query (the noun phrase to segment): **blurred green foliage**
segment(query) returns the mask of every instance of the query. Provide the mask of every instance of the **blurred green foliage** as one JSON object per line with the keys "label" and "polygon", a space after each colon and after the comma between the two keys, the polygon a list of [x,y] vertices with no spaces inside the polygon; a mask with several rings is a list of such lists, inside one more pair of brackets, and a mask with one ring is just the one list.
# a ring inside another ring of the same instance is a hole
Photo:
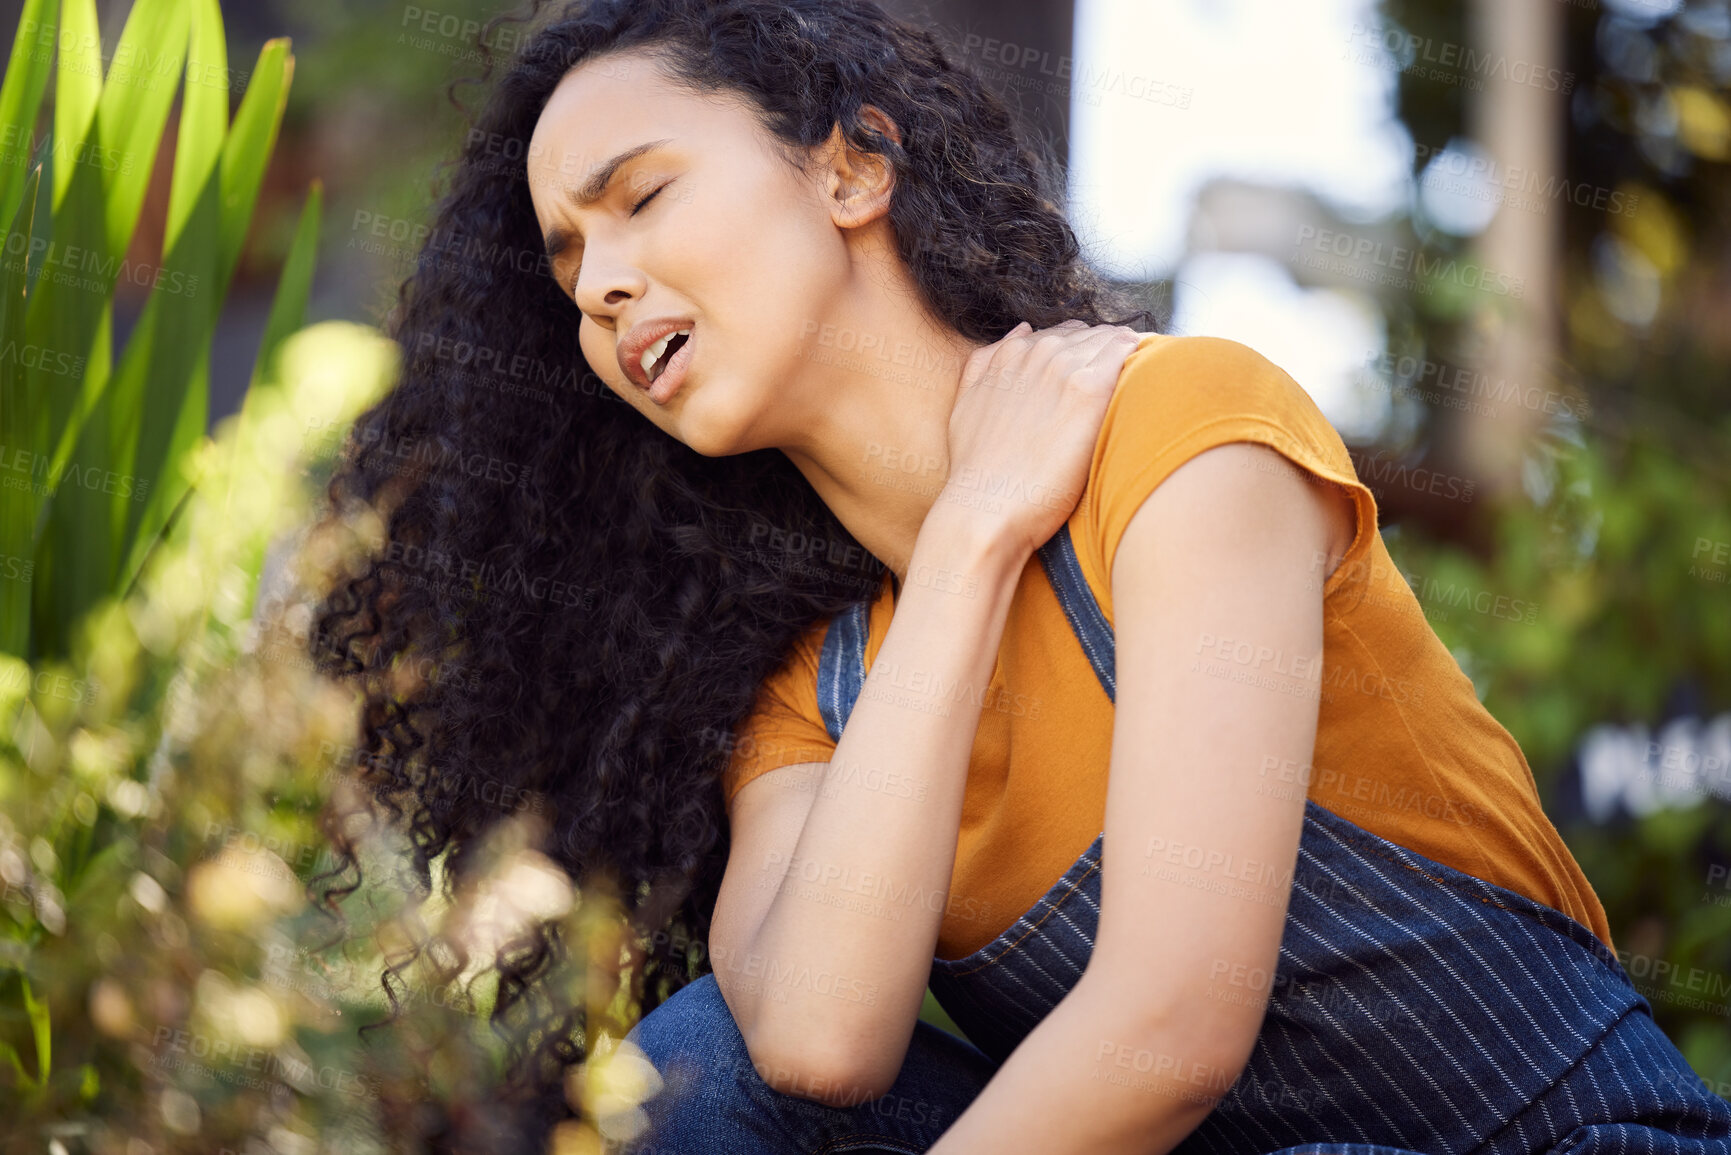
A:
{"label": "blurred green foliage", "polygon": [[367,226],[379,219],[402,225],[427,223],[439,185],[441,165],[452,159],[467,127],[464,113],[453,100],[472,110],[484,90],[470,81],[481,76],[485,59],[492,56],[495,77],[522,47],[527,25],[509,20],[488,31],[490,19],[528,7],[491,0],[442,0],[435,4],[406,4],[390,0],[280,0],[279,8],[318,50],[305,55],[286,119],[307,127],[316,145],[321,172],[332,190],[331,215],[334,224],[321,255],[321,266],[343,267],[351,315],[380,324],[396,302],[397,285],[414,269],[415,245],[402,243],[368,246]]}
{"label": "blurred green foliage", "polygon": [[[435,1099],[455,1117],[484,1121],[502,1078],[503,1042],[487,1020],[495,988],[484,964],[531,920],[554,922],[579,951],[552,966],[547,981],[590,1006],[591,1052],[566,1085],[585,1117],[629,1134],[641,1123],[637,1104],[659,1086],[654,1070],[621,1040],[628,1026],[618,905],[596,890],[578,904],[568,877],[534,848],[543,833],[527,813],[501,821],[473,878],[447,879],[436,863],[429,892],[407,871],[407,839],[352,783],[357,701],[311,669],[306,656],[314,590],[383,533],[376,519],[316,522],[330,467],[353,418],[395,380],[397,348],[373,328],[329,321],[289,336],[255,382],[242,411],[196,447],[198,482],[132,592],[103,602],[82,622],[67,663],[32,668],[0,656],[0,964],[21,1000],[0,1017],[0,1097],[14,1106],[0,1135],[0,1152],[387,1152],[426,1141],[425,1120],[393,1110]],[[354,889],[355,875],[335,872],[324,823],[332,796],[360,852],[364,881],[344,904],[341,928],[315,902],[331,884]],[[557,1151],[601,1155],[593,1121],[560,1132]],[[358,1028],[384,1020],[395,1004],[403,1016],[393,1029],[363,1038]],[[310,226],[294,250],[310,264]]]}
{"label": "blurred green foliage", "polygon": [[[0,100],[0,134],[15,145],[0,154],[0,218],[9,222],[0,279],[0,341],[13,350],[0,377],[0,445],[5,446],[5,486],[0,488],[0,554],[15,562],[0,586],[0,650],[30,659],[64,657],[74,625],[101,598],[130,584],[187,488],[180,461],[204,427],[209,393],[210,347],[222,299],[240,253],[283,109],[291,68],[286,40],[266,44],[231,125],[224,27],[215,0],[141,0],[129,13],[105,77],[94,0],[32,0],[22,14]],[[185,74],[160,263],[140,258],[131,242],[181,72]],[[112,355],[113,297],[121,280],[152,289],[117,361]],[[55,74],[51,130],[36,133],[51,63]]]}
{"label": "blurred green foliage", "polygon": [[[1598,724],[1656,724],[1677,701],[1726,705],[1731,670],[1731,565],[1712,564],[1710,543],[1731,543],[1731,486],[1724,473],[1680,457],[1665,439],[1646,429],[1615,442],[1578,429],[1549,437],[1535,451],[1532,468],[1540,500],[1508,503],[1495,518],[1496,546],[1487,560],[1406,527],[1384,531],[1386,541],[1437,634],[1450,646],[1490,710],[1520,742],[1552,815],[1606,908],[1620,954],[1661,1024],[1704,1077],[1731,1091],[1731,906],[1731,889],[1712,886],[1711,866],[1731,861],[1731,798],[1706,791],[1690,805],[1599,823],[1560,801],[1581,788],[1563,774],[1583,735]],[[1516,617],[1474,608],[1496,606],[1498,597],[1524,611]],[[1712,432],[1731,449],[1730,415]]]}

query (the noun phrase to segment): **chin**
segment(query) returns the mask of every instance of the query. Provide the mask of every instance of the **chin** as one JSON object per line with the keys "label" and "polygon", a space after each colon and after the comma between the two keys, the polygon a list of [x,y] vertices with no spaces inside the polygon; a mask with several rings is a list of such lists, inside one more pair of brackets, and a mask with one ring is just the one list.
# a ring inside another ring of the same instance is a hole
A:
{"label": "chin", "polygon": [[681,409],[674,423],[676,437],[699,455],[714,458],[734,455],[757,447],[748,443],[744,435],[744,423],[738,420],[738,415],[726,411],[718,412],[695,397]]}
{"label": "chin", "polygon": [[730,444],[716,439],[694,436],[687,432],[682,431],[680,438],[686,446],[701,456],[712,458],[729,456],[737,452]]}

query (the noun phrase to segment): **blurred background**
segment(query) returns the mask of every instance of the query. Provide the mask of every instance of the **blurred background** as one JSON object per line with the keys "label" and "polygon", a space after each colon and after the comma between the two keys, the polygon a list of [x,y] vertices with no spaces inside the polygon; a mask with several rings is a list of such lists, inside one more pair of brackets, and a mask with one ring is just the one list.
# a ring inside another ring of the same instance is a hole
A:
{"label": "blurred background", "polygon": [[[1528,756],[1546,806],[1605,903],[1624,964],[1662,1025],[1718,1093],[1731,1097],[1731,1],[1705,0],[884,0],[890,10],[928,26],[1015,108],[1067,177],[1071,218],[1093,263],[1143,296],[1168,331],[1240,339],[1290,371],[1339,430],[1381,509],[1383,535],[1435,629]],[[464,125],[451,100],[474,103],[483,45],[507,60],[525,35],[488,0],[246,0],[223,5],[234,107],[246,96],[250,64],[270,37],[291,37],[295,64],[279,132],[212,336],[205,428],[219,432],[253,382],[311,181],[323,182],[323,214],[302,321],[382,324]],[[204,825],[112,801],[132,759],[142,767],[167,738],[146,726],[110,755],[99,819],[72,821],[121,843],[115,895],[144,942],[182,958],[175,982],[230,1010],[229,1029],[300,1042],[308,1062],[354,1071],[352,1029],[383,1002],[328,993],[340,1016],[300,1020],[282,992],[302,980],[257,980],[275,1002],[273,1034],[223,963],[200,955],[196,894],[181,877],[200,855],[266,849],[302,882],[323,862],[311,815],[345,733],[339,719],[317,743],[298,733],[253,783],[260,798],[205,797]],[[66,1092],[62,1149],[102,1149],[92,1117],[115,1087],[135,1087],[148,1150],[200,1150],[221,1118],[275,1150],[327,1149],[313,1121],[362,1112],[354,1105],[284,1112],[269,1126],[223,1103],[258,1091],[177,1083],[154,1049],[143,1073],[99,1057],[150,1022],[192,1012],[171,998],[99,973],[134,940],[91,924],[93,950],[67,1003],[66,1050],[96,1073]],[[0,1034],[16,1089],[41,1081],[38,1000],[22,982],[49,940],[36,885],[65,867],[54,836],[11,809],[0,852],[13,945],[0,968]],[[162,261],[179,102],[146,186],[129,258]],[[257,651],[259,608],[249,591],[225,612],[235,655]],[[115,347],[141,322],[149,294],[122,279],[112,298]],[[116,44],[132,3],[100,0],[101,43]],[[359,329],[326,327],[350,358],[384,357]],[[6,796],[16,801],[36,768],[15,739]],[[260,901],[249,918],[306,917],[291,899]],[[107,732],[67,715],[57,725],[73,765],[75,735]],[[276,942],[304,980],[304,929]],[[179,934],[158,926],[186,893],[194,906]],[[505,846],[502,869],[531,869],[534,856]],[[183,662],[151,648],[145,625],[138,662]],[[17,27],[23,6],[0,2],[0,27]],[[303,341],[302,370],[316,377],[320,354]],[[152,842],[152,820],[187,828]],[[310,777],[290,749],[315,749]],[[73,666],[101,656],[68,643]]]}

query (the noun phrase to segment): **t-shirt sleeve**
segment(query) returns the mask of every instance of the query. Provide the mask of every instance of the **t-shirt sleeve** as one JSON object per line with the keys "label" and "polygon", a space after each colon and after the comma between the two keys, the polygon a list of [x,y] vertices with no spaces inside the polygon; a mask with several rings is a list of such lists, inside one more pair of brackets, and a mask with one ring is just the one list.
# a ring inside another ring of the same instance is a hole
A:
{"label": "t-shirt sleeve", "polygon": [[1355,529],[1349,550],[1321,588],[1325,602],[1335,614],[1347,612],[1361,596],[1369,576],[1368,558],[1377,535],[1377,510],[1372,492],[1360,481],[1344,442],[1301,386],[1277,366],[1242,343],[1219,338],[1148,335],[1127,360],[1106,412],[1075,524],[1086,541],[1077,543],[1085,565],[1095,565],[1093,588],[1110,620],[1109,580],[1118,545],[1135,512],[1160,483],[1187,460],[1216,445],[1243,440],[1267,445],[1309,472],[1344,489],[1354,501]]}
{"label": "t-shirt sleeve", "polygon": [[730,808],[734,796],[746,783],[769,770],[796,763],[829,761],[836,745],[826,729],[817,702],[817,661],[829,620],[823,618],[797,640],[788,659],[761,684],[751,712],[735,732],[733,748],[722,780],[725,800]]}

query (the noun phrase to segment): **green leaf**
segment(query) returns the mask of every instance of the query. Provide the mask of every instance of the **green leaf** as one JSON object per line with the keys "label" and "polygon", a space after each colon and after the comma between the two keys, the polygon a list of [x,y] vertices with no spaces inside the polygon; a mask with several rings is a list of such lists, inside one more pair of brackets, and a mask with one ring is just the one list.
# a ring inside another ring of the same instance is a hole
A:
{"label": "green leaf", "polygon": [[[44,214],[22,214],[41,256],[0,271],[0,337],[42,353],[15,371],[0,374],[0,435],[30,484],[0,493],[0,548],[32,565],[30,580],[0,586],[0,649],[34,661],[67,653],[76,622],[104,597],[124,590],[189,487],[181,466],[207,425],[211,341],[222,302],[243,248],[285,107],[292,63],[286,39],[267,42],[230,127],[227,55],[219,0],[133,0],[105,81],[95,0],[62,0],[52,44],[58,49],[52,133],[43,143],[54,163],[34,178],[51,189]],[[160,269],[135,270],[125,261],[181,74],[185,76]],[[30,58],[53,0],[26,0],[26,20],[0,93],[0,116],[19,124],[12,139],[28,140],[46,88],[47,63]],[[122,275],[153,288],[117,366],[112,357],[113,297]],[[9,154],[0,165],[0,204],[21,203],[29,184]],[[290,278],[291,314],[304,313],[305,289]]]}
{"label": "green leaf", "polygon": [[[66,159],[77,156],[76,145],[88,143],[101,92],[102,68],[100,37],[94,0],[63,0],[58,38],[58,55],[54,110],[54,135],[56,147]],[[53,166],[54,210],[58,212],[73,176],[81,166],[71,163],[58,163]]]}
{"label": "green leaf", "polygon": [[206,83],[211,74],[227,76],[223,27],[216,0],[194,0],[190,47],[186,59],[187,78],[170,191],[162,272],[118,367],[108,418],[112,467],[132,483],[104,496],[106,521],[112,528],[115,564],[101,576],[104,591],[132,569],[131,555],[146,529],[147,511],[156,506],[166,488],[179,492],[172,466],[204,430],[208,401],[208,355],[223,292],[216,286],[221,220],[220,170],[228,127],[228,90]]}
{"label": "green leaf", "polygon": [[[108,252],[113,257],[127,253],[175,91],[177,78],[187,54],[188,5],[181,0],[136,0],[122,31],[99,102],[97,118],[101,151],[92,158],[107,176],[106,196]],[[182,111],[183,122],[197,97],[190,87]],[[177,173],[184,160],[177,151],[175,162]]]}
{"label": "green leaf", "polygon": [[274,360],[284,340],[304,325],[315,265],[322,210],[322,182],[314,179],[299,219],[279,281],[252,374],[253,384],[275,375]]}
{"label": "green leaf", "polygon": [[[78,301],[79,289],[62,292],[52,308],[41,308],[45,294],[38,294],[27,317],[28,341],[58,364],[80,366],[60,377],[44,369],[26,375],[26,415],[33,427],[25,444],[34,469],[49,461],[47,469],[32,475],[40,488],[28,492],[37,509],[31,635],[27,657],[33,661],[67,654],[73,620],[89,598],[79,596],[91,576],[111,568],[111,536],[98,532],[75,533],[70,540],[52,541],[49,534],[53,502],[84,490],[104,487],[106,475],[98,466],[73,460],[74,434],[82,424],[80,412],[100,398],[110,375],[113,311],[107,298]],[[75,381],[81,391],[76,410],[54,425],[53,388],[69,389]],[[84,355],[73,357],[67,349],[87,349]],[[84,225],[101,225],[82,213]]]}
{"label": "green leaf", "polygon": [[228,283],[247,234],[260,187],[279,132],[295,65],[288,38],[275,38],[263,44],[244,97],[236,113],[222,157],[222,232],[220,250],[218,298],[226,294]]}
{"label": "green leaf", "polygon": [[[251,416],[251,400],[264,383],[275,381],[277,356],[284,341],[303,326],[316,260],[323,196],[322,182],[314,179],[298,222],[273,300],[250,381],[248,394],[239,417],[243,427],[236,437],[236,454],[247,441]],[[232,489],[224,495],[225,515],[232,507]],[[230,472],[230,486],[243,482],[242,474]],[[263,558],[248,560],[253,567],[249,572],[256,578],[258,564]],[[148,559],[140,559],[140,570]]]}
{"label": "green leaf", "polygon": [[226,50],[223,27],[216,0],[192,0],[193,19],[190,30],[191,43],[186,56],[186,81],[163,246],[165,253],[176,249],[196,208],[218,170],[228,123],[228,90],[207,83],[209,68],[214,66],[220,74],[226,75]]}
{"label": "green leaf", "polygon": [[[0,338],[15,339],[22,336],[27,282],[27,259],[21,256],[17,261],[0,260]],[[33,168],[22,186],[21,202],[11,217],[6,233],[6,248],[10,247],[12,237],[17,236],[28,240],[34,228],[34,215],[43,167],[39,164]],[[13,401],[11,393],[0,393],[0,422],[6,418],[6,403]],[[11,388],[16,382],[15,373],[0,374],[0,388]]]}
{"label": "green leaf", "polygon": [[34,1090],[39,1084],[27,1073],[15,1047],[0,1041],[0,1057],[10,1062],[17,1074],[18,1079],[27,1089]]}
{"label": "green leaf", "polygon": [[[186,54],[189,13],[181,0],[137,0],[124,25],[107,79],[99,88],[93,116],[83,137],[57,136],[57,152],[82,160],[55,173],[59,200],[50,252],[58,252],[55,306],[43,318],[43,330],[54,332],[63,347],[84,348],[93,341],[104,346],[100,362],[93,347],[80,386],[75,391],[62,382],[39,380],[32,396],[50,410],[46,443],[54,446],[48,477],[53,490],[38,516],[40,568],[53,584],[38,584],[35,617],[48,653],[63,652],[72,622],[113,586],[126,520],[117,503],[136,490],[136,480],[115,453],[117,441],[130,453],[133,427],[104,405],[110,381],[105,335],[117,278],[141,279],[125,259]],[[80,56],[80,69],[100,66],[99,48],[94,63]],[[69,3],[65,23],[69,33],[76,23]],[[89,93],[78,89],[80,117]],[[176,155],[176,173],[192,159]],[[162,271],[145,269],[142,276],[159,278]],[[81,141],[76,152],[65,147],[72,138]],[[71,48],[80,51],[88,42],[79,38]],[[68,45],[62,36],[63,69]]]}
{"label": "green leaf", "polygon": [[102,282],[110,262],[101,165],[76,162],[101,152],[97,113],[102,87],[101,46],[93,0],[63,0],[59,30],[52,156],[52,215],[40,266],[26,300],[24,345],[34,350],[34,363],[24,368],[18,418],[23,427],[18,443],[30,479],[28,521],[34,526],[35,556],[32,589],[31,637],[24,657],[34,658],[39,641],[55,652],[64,648],[65,606],[78,600],[70,592],[92,569],[112,565],[106,556],[110,539],[95,533],[63,553],[45,556],[43,518],[69,462],[84,415],[93,407],[108,379],[108,349],[112,321],[109,293]]}
{"label": "green leaf", "polygon": [[[36,499],[26,490],[11,485],[0,488],[0,558],[30,559],[34,557]],[[26,262],[22,256],[16,262],[0,261],[0,351],[23,349],[26,278]],[[0,581],[0,652],[22,656],[28,647],[31,585],[23,580]],[[22,419],[23,383],[15,369],[0,370],[0,446],[27,446],[27,425]],[[6,233],[8,250],[12,236],[30,237],[43,168],[34,166],[22,189],[21,202]]]}
{"label": "green leaf", "polygon": [[57,20],[53,0],[25,0],[4,80],[0,85],[0,140],[13,143],[0,154],[0,220],[11,221],[19,207],[30,165],[28,142],[32,140],[53,56]]}
{"label": "green leaf", "polygon": [[[172,355],[172,350],[198,350],[199,356],[184,374],[178,367],[151,370],[150,382],[155,394],[147,393],[138,424],[138,452],[129,472],[150,480],[149,499],[128,509],[119,579],[129,586],[191,481],[167,464],[179,460],[203,433],[207,420],[210,335],[217,318],[214,310],[201,317],[189,302],[166,302],[156,338],[159,359]],[[222,148],[219,167],[220,205],[208,208],[201,197],[194,211],[214,217],[210,225],[200,224],[197,250],[202,299],[221,302],[241,251],[283,115],[292,68],[287,39],[269,40],[263,47]],[[208,68],[217,55],[196,46],[191,57]],[[201,7],[215,21],[215,0],[201,0]],[[192,241],[190,228],[175,247],[177,254]],[[181,382],[177,397],[169,385]],[[214,253],[204,253],[205,245],[214,245]]]}
{"label": "green leaf", "polygon": [[51,1066],[51,1045],[50,1014],[46,1001],[39,1001],[34,997],[28,978],[20,973],[20,981],[26,1013],[32,1025],[39,1072],[37,1081],[39,1085],[47,1085]]}

